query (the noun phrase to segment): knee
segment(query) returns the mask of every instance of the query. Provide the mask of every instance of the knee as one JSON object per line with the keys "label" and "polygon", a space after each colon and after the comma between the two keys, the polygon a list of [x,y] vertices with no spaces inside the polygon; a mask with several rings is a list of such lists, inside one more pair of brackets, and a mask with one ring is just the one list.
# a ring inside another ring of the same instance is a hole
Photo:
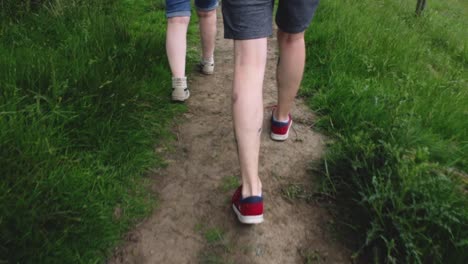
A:
{"label": "knee", "polygon": [[168,18],[168,23],[171,24],[189,24],[190,18],[191,17],[185,16],[181,17],[174,17]]}
{"label": "knee", "polygon": [[303,42],[304,40],[304,32],[296,33],[287,33],[283,31],[279,30],[278,31],[278,41],[282,44],[290,45],[299,42]]}
{"label": "knee", "polygon": [[216,15],[216,9],[208,11],[197,11],[197,15],[201,18],[208,18],[212,17]]}

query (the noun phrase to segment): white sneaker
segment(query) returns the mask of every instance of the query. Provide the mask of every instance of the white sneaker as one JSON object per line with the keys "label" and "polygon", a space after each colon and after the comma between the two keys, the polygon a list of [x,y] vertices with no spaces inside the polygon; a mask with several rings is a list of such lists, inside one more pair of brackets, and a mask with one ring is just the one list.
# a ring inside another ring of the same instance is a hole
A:
{"label": "white sneaker", "polygon": [[188,88],[187,85],[187,77],[179,78],[172,77],[172,89],[173,87],[172,96],[172,100],[174,101],[178,101],[182,102],[186,100],[190,97],[190,93]]}
{"label": "white sneaker", "polygon": [[204,74],[208,75],[212,75],[214,72],[214,61],[213,59],[209,60],[206,60],[202,59],[198,65],[200,71]]}

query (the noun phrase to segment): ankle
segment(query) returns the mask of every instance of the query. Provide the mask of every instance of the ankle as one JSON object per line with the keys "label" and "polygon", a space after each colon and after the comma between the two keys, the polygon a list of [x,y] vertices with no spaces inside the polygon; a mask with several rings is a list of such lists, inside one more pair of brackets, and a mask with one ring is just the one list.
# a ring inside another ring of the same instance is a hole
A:
{"label": "ankle", "polygon": [[187,86],[187,77],[172,77],[172,87],[175,88],[186,88]]}
{"label": "ankle", "polygon": [[289,112],[283,113],[276,108],[273,112],[272,116],[274,121],[285,123],[285,122],[289,122]]}
{"label": "ankle", "polygon": [[208,57],[202,57],[202,59],[201,60],[203,64],[213,64],[214,62],[214,57],[212,56]]}
{"label": "ankle", "polygon": [[253,196],[262,196],[262,187],[260,181],[257,182],[259,183],[253,184],[243,184],[242,189],[242,197],[245,198]]}

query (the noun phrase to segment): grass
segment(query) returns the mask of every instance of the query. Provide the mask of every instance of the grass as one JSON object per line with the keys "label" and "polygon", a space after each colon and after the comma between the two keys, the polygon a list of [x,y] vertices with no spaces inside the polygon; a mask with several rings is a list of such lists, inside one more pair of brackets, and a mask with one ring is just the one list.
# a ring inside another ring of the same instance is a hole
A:
{"label": "grass", "polygon": [[198,258],[198,262],[204,264],[227,263],[233,263],[229,258],[228,254],[232,252],[233,246],[228,240],[225,235],[225,231],[219,227],[206,225],[206,222],[200,222],[195,226],[195,230],[203,236],[205,240],[205,246],[200,252]]}
{"label": "grass", "polygon": [[213,244],[215,243],[223,240],[223,231],[217,228],[209,228],[204,234],[204,236],[208,244]]}
{"label": "grass", "polygon": [[297,183],[289,183],[282,187],[281,189],[281,193],[282,197],[291,202],[293,202],[299,200],[303,200],[307,202],[311,201],[313,197],[313,192],[305,188],[308,187],[303,184]]}
{"label": "grass", "polygon": [[[167,127],[175,114],[183,110],[183,106],[170,104],[168,87],[170,78],[164,50],[164,1],[126,0],[48,0],[32,6],[30,1],[2,1],[0,13],[0,239],[0,262],[21,263],[102,263],[121,236],[138,218],[148,214],[156,201],[147,191],[144,173],[151,167],[165,165],[153,152],[155,143],[170,139]],[[310,106],[322,115],[317,127],[328,132],[334,139],[326,157],[323,168],[329,191],[335,196],[357,242],[355,258],[367,257],[378,263],[468,263],[468,224],[467,171],[468,159],[467,86],[468,36],[466,32],[467,3],[460,0],[431,2],[422,17],[415,18],[413,1],[323,0],[311,31],[307,34],[308,60],[302,95],[311,97]],[[220,229],[208,229],[203,233],[209,249],[202,259],[207,263],[222,263],[229,248]],[[291,184],[284,195],[293,198],[300,197],[301,190]],[[194,48],[188,51],[189,65],[199,58]],[[221,188],[225,190],[234,186],[234,179],[227,177]],[[189,42],[193,45],[197,38],[193,25],[189,31]]]}
{"label": "grass", "polygon": [[239,187],[239,177],[237,176],[232,175],[230,176],[226,176],[222,178],[221,183],[220,190],[224,193],[232,192],[234,190],[238,187]]}
{"label": "grass", "polygon": [[423,16],[415,18],[413,1],[341,1],[331,0],[322,2],[312,26],[306,36],[308,58],[303,85],[302,95],[310,98],[310,106],[322,116],[316,126],[333,137],[323,164],[324,177],[328,191],[336,196],[344,224],[350,227],[357,242],[355,259],[367,258],[382,263],[468,263],[468,198],[467,194],[468,142],[468,93],[467,85],[468,37],[466,30],[467,2],[454,0],[430,3]]}
{"label": "grass", "polygon": [[299,253],[304,262],[301,263],[307,264],[311,264],[326,263],[326,258],[321,256],[323,255],[317,250],[308,249],[306,250],[302,249],[304,250],[299,250]]}
{"label": "grass", "polygon": [[148,189],[144,174],[149,168],[164,165],[163,160],[154,154],[154,145],[172,139],[167,129],[174,115],[184,110],[184,106],[170,104],[170,78],[164,46],[165,32],[165,16],[160,4],[142,0],[71,1],[42,1],[44,5],[28,6],[29,1],[2,1],[0,26],[0,262],[15,263],[102,263],[126,230],[139,218],[148,214],[156,204]]}

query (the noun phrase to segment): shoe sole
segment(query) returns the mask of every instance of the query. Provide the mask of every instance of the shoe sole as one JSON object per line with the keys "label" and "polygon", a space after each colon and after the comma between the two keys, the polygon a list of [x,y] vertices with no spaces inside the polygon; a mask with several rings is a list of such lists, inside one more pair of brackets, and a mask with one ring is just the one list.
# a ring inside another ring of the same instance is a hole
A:
{"label": "shoe sole", "polygon": [[244,224],[259,224],[263,222],[264,220],[263,213],[262,215],[254,216],[243,216],[238,210],[234,204],[233,203],[232,207],[237,216],[239,221]]}
{"label": "shoe sole", "polygon": [[270,138],[276,141],[284,141],[288,138],[290,129],[291,129],[293,122],[291,119],[291,123],[286,133],[287,134],[282,135],[280,134],[276,134],[272,132],[271,132],[270,136],[272,137]]}

